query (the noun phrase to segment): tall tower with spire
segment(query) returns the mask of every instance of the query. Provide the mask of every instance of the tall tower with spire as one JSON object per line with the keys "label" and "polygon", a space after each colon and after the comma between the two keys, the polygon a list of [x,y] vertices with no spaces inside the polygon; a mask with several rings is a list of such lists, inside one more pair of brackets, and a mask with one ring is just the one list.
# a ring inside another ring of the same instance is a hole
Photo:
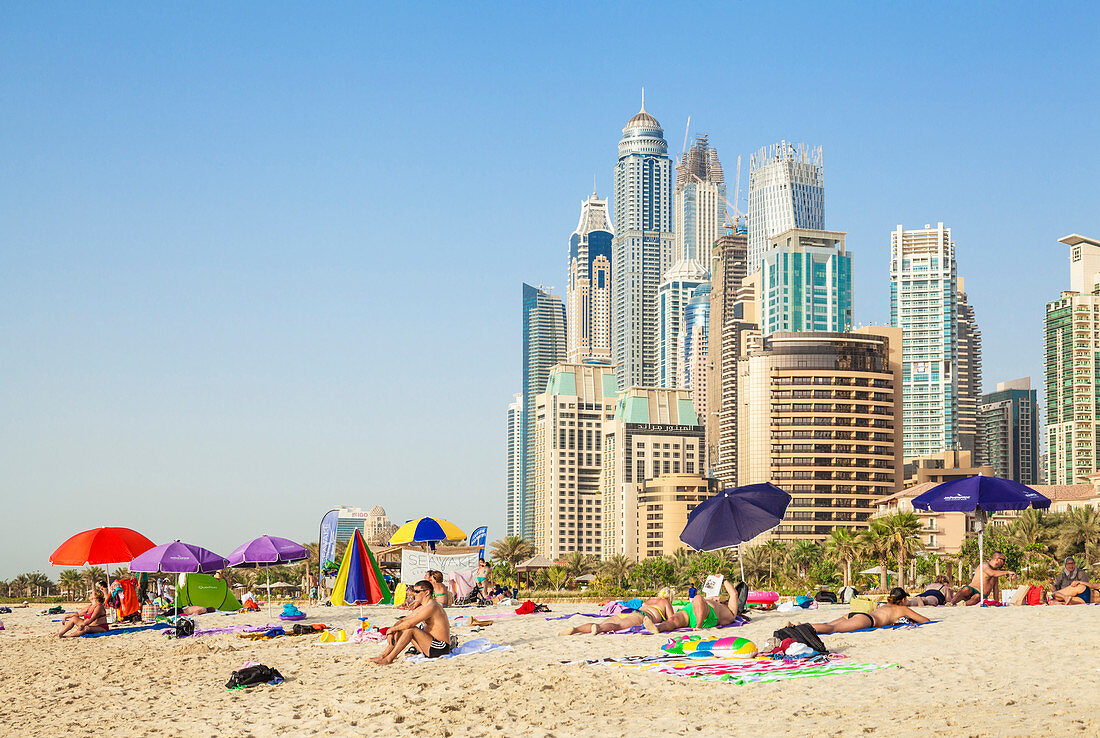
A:
{"label": "tall tower with spire", "polygon": [[582,202],[580,220],[569,241],[569,259],[566,303],[568,338],[567,358],[570,363],[581,363],[590,359],[611,361],[611,339],[612,247],[613,233],[607,201],[598,199],[595,188],[590,197]]}
{"label": "tall tower with spire", "polygon": [[657,120],[645,110],[643,89],[641,110],[627,122],[618,145],[618,160],[614,170],[614,213],[612,317],[612,353],[620,389],[636,386],[652,387],[657,384],[660,347],[660,324],[657,305],[657,293],[662,274],[670,267],[673,249],[672,186],[672,167],[662,129]]}

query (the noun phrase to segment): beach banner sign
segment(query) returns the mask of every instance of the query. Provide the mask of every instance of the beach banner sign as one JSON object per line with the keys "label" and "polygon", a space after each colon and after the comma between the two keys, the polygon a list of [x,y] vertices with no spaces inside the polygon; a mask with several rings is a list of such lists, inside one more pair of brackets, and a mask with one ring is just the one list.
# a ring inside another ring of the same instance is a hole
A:
{"label": "beach banner sign", "polygon": [[477,569],[479,556],[477,552],[447,555],[430,552],[407,550],[402,550],[401,569],[401,580],[410,584],[425,578],[426,571],[430,569],[440,571],[446,574],[459,571],[473,571]]}
{"label": "beach banner sign", "polygon": [[472,547],[476,546],[480,547],[479,558],[484,558],[485,550],[485,545],[487,538],[487,526],[481,526],[472,532],[469,537],[468,545]]}
{"label": "beach banner sign", "polygon": [[339,516],[339,510],[330,510],[323,518],[320,524],[319,551],[320,566],[323,568],[326,563],[334,562],[337,539],[337,531]]}

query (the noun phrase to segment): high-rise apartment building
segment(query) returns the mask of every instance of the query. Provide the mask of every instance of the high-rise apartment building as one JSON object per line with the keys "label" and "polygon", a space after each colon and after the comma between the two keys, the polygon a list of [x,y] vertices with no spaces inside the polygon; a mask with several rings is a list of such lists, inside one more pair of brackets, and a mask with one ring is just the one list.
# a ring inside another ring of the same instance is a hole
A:
{"label": "high-rise apartment building", "polygon": [[661,278],[670,265],[673,250],[672,187],[671,165],[661,127],[657,120],[645,111],[643,98],[642,110],[627,122],[618,145],[618,161],[614,169],[614,213],[612,317],[612,356],[621,390],[633,386],[655,386],[658,380],[660,333],[657,305],[657,293]]}
{"label": "high-rise apartment building", "polygon": [[533,543],[537,552],[555,561],[573,550],[600,557],[602,542],[602,493],[601,489],[603,432],[604,424],[612,419],[618,395],[616,374],[609,363],[563,363],[552,368],[545,392],[537,396],[530,508],[533,521]]}
{"label": "high-rise apartment building", "polygon": [[708,475],[718,478],[726,487],[737,485],[737,362],[741,354],[741,336],[747,330],[757,328],[755,294],[748,298],[743,288],[747,273],[747,229],[740,225],[731,233],[725,234],[718,239],[712,249],[712,280],[710,318],[708,337],[708,414],[699,418],[706,428]]}
{"label": "high-rise apartment building", "polygon": [[582,202],[580,220],[570,238],[568,277],[566,299],[568,338],[567,356],[570,362],[580,362],[590,359],[611,361],[611,340],[612,246],[613,234],[606,200],[600,200],[594,191],[589,198]]}
{"label": "high-rise apartment building", "polygon": [[677,550],[689,548],[680,539],[680,535],[685,527],[689,516],[696,506],[714,496],[718,492],[717,481],[698,474],[670,474],[643,481],[639,486],[636,511],[637,551],[638,558],[657,558],[674,554]]}
{"label": "high-rise apartment building", "polygon": [[782,141],[775,145],[761,149],[750,157],[748,209],[748,270],[750,274],[758,269],[768,245],[768,239],[792,228],[821,230],[825,229],[822,152],[820,147],[810,148],[803,144],[796,145]]}
{"label": "high-rise apartment building", "polygon": [[672,261],[692,260],[701,264],[704,270],[710,270],[711,248],[723,231],[726,209],[726,189],[723,172],[716,150],[709,145],[708,135],[702,134],[697,136],[693,145],[676,168],[676,181],[674,193],[674,222],[675,254]]}
{"label": "high-rise apartment building", "polygon": [[977,324],[974,308],[968,301],[964,286],[964,278],[958,277],[958,284],[956,313],[958,324],[958,388],[959,406],[957,447],[961,450],[976,452],[980,438],[980,429],[978,421],[978,408],[981,402],[982,386],[981,333]]}
{"label": "high-rise apartment building", "polygon": [[1062,292],[1060,298],[1046,304],[1045,349],[1046,423],[1048,447],[1047,483],[1053,485],[1071,485],[1100,468],[1100,306],[1100,241],[1074,234],[1058,240],[1070,247],[1070,290]]}
{"label": "high-rise apartment building", "polygon": [[680,336],[685,309],[698,288],[708,282],[708,272],[695,260],[681,260],[674,265],[664,274],[658,290],[659,360],[657,386],[669,388],[676,387],[680,373],[679,361],[680,357]]}
{"label": "high-rise apartment building", "polygon": [[536,288],[525,283],[523,287],[523,310],[522,314],[523,346],[522,360],[523,390],[520,448],[522,476],[520,482],[519,507],[522,535],[529,540],[533,534],[533,520],[528,509],[528,499],[531,492],[530,481],[533,470],[532,444],[535,421],[535,398],[545,391],[551,368],[566,358],[566,327],[564,303],[560,297],[551,294],[540,286]]}
{"label": "high-rise apartment building", "polygon": [[930,456],[942,451],[955,449],[959,441],[958,308],[955,246],[949,229],[940,224],[907,231],[900,224],[891,236],[891,324],[903,330],[903,441],[905,458]]}
{"label": "high-rise apartment building", "polygon": [[605,423],[603,440],[602,503],[603,557],[621,554],[635,560],[644,555],[645,548],[638,527],[639,492],[644,482],[664,476],[684,474],[699,475],[704,463],[704,429],[698,422],[690,396],[686,390],[658,388],[630,388],[620,394],[612,420]]}
{"label": "high-rise apartment building", "polygon": [[992,467],[994,476],[1011,479],[1026,485],[1040,484],[1039,416],[1036,390],[1030,389],[1030,376],[997,384],[996,391],[982,396],[978,411],[979,438],[978,463]]}
{"label": "high-rise apartment building", "polygon": [[678,373],[676,386],[689,390],[700,422],[705,425],[708,405],[709,353],[709,323],[711,286],[705,282],[696,289],[684,309],[677,354],[677,369]]}
{"label": "high-rise apartment building", "polygon": [[522,477],[521,450],[523,394],[514,394],[512,402],[507,406],[506,423],[506,536],[522,535],[522,522],[520,514],[520,485]]}
{"label": "high-rise apartment building", "polygon": [[779,331],[794,332],[813,331],[848,332],[852,324],[852,294],[851,257],[845,250],[845,233],[794,228],[768,238],[768,247],[760,261],[761,274],[760,307],[761,330],[765,336]]}
{"label": "high-rise apartment building", "polygon": [[738,485],[774,481],[793,496],[782,524],[773,533],[782,540],[823,540],[836,528],[863,529],[874,511],[876,500],[900,490],[903,461],[900,434],[902,361],[901,329],[875,326],[848,333],[805,332],[750,336],[745,354],[739,361]]}

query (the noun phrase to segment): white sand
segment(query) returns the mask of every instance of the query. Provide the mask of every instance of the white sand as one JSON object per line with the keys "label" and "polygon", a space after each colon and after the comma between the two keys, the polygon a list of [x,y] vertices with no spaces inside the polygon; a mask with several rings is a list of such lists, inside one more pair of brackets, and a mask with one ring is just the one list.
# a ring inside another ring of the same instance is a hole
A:
{"label": "white sand", "polygon": [[[632,669],[559,665],[561,660],[656,653],[664,638],[644,635],[555,637],[564,624],[540,614],[502,619],[479,634],[454,628],[461,641],[483,636],[516,650],[418,664],[400,663],[378,668],[365,659],[381,650],[378,644],[311,645],[312,636],[249,643],[230,634],[174,641],[155,631],[93,639],[56,639],[56,624],[25,609],[1,617],[7,628],[0,635],[0,721],[6,735],[263,735],[502,735],[543,736],[758,735],[1029,735],[1100,735],[1100,607],[924,608],[926,615],[945,622],[914,629],[825,636],[826,645],[860,663],[900,663],[897,669],[748,686],[691,681]],[[797,615],[762,613],[748,626],[711,633],[746,637],[760,643],[788,621],[821,621],[845,612],[838,607]],[[250,659],[280,669],[288,682],[232,692],[223,687],[231,672]],[[307,608],[311,621],[354,627],[357,608]],[[268,622],[266,615],[210,615],[198,617],[198,628]],[[396,617],[391,607],[365,608],[376,624],[388,624]],[[555,605],[553,615],[594,608],[590,605]],[[452,614],[500,611],[452,610]]]}

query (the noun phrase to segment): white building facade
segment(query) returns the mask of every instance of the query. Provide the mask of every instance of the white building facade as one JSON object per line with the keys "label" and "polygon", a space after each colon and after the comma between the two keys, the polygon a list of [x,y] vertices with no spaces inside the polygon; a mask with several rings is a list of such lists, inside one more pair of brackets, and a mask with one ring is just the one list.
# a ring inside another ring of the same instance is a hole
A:
{"label": "white building facade", "polygon": [[792,228],[824,230],[825,224],[822,152],[820,147],[810,148],[803,144],[793,144],[783,141],[773,146],[762,148],[750,157],[748,213],[748,274],[758,269],[768,246],[768,239]]}

